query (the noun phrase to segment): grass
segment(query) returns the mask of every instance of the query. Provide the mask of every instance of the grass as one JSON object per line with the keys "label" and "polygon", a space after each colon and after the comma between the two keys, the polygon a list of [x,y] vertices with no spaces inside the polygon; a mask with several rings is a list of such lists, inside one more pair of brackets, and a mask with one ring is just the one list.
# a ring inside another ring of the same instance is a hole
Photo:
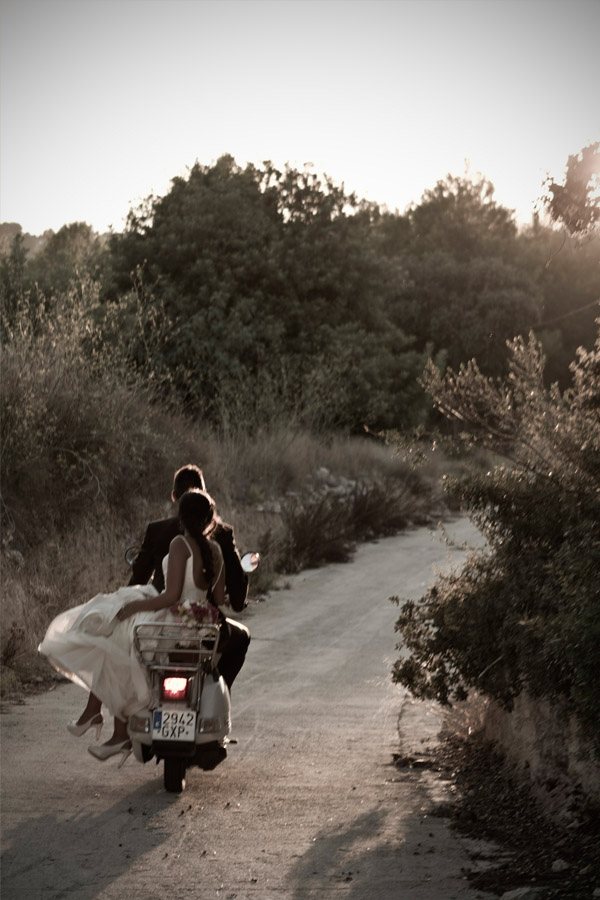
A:
{"label": "grass", "polygon": [[65,531],[55,533],[52,538],[28,548],[23,554],[5,553],[2,568],[2,583],[3,603],[0,648],[3,667],[7,666],[25,680],[47,668],[43,660],[41,667],[37,665],[36,649],[50,620],[65,608],[83,602],[100,591],[110,591],[128,580],[128,571],[123,555],[124,545],[131,539],[129,523],[120,518],[118,514],[105,508],[97,510],[97,518],[82,523],[72,532]]}

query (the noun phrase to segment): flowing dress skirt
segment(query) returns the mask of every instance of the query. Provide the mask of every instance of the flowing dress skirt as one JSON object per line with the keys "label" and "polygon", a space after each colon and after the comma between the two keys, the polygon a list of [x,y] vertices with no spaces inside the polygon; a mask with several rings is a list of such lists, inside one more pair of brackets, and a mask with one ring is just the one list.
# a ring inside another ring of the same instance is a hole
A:
{"label": "flowing dress skirt", "polygon": [[151,585],[135,585],[120,588],[113,593],[97,595],[86,603],[63,612],[52,621],[38,649],[58,672],[85,689],[94,693],[107,707],[111,715],[124,720],[148,704],[150,697],[149,687],[144,668],[137,659],[133,642],[134,626],[144,623],[181,623],[181,619],[168,608],[155,611],[138,613],[121,622],[116,617],[119,610],[129,601],[157,596],[158,591]]}

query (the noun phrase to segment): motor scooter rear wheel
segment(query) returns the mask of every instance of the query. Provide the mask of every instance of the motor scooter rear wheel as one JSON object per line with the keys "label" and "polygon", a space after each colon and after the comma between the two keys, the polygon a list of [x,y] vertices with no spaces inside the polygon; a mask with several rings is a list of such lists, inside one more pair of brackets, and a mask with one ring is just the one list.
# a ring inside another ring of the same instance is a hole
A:
{"label": "motor scooter rear wheel", "polygon": [[166,758],[164,761],[164,786],[166,791],[173,793],[181,793],[185,787],[185,783],[186,765],[184,760],[176,758]]}

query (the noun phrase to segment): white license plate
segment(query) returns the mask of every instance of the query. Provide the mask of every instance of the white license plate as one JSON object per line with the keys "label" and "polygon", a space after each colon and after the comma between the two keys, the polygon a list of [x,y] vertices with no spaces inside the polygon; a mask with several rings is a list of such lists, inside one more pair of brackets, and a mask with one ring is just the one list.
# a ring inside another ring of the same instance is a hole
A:
{"label": "white license plate", "polygon": [[186,741],[193,741],[195,737],[196,721],[196,711],[187,710],[155,709],[153,714],[152,731],[152,738],[159,740]]}

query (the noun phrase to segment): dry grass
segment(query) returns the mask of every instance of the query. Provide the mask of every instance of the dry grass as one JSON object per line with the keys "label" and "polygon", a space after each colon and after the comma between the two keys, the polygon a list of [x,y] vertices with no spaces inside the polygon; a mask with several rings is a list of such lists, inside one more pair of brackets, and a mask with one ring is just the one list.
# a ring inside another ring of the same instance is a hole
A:
{"label": "dry grass", "polygon": [[440,469],[447,461],[441,452],[424,461],[421,455],[413,460],[404,450],[398,452],[384,443],[342,434],[317,434],[288,425],[277,424],[272,430],[259,430],[249,438],[245,433],[209,434],[203,442],[203,465],[209,486],[215,495],[233,504],[259,503],[265,500],[279,498],[291,492],[303,492],[311,485],[318,470],[324,467],[336,477],[359,482],[368,482],[387,478],[410,483],[416,490],[420,487],[424,490],[440,481]]}
{"label": "dry grass", "polygon": [[[98,592],[114,589],[128,580],[128,571],[123,555],[124,546],[131,541],[131,525],[108,510],[97,509],[97,520],[81,524],[72,532],[59,532],[52,538],[32,548],[23,555],[13,550],[4,554],[2,572],[3,607],[0,646],[3,664],[25,675],[34,665],[35,651],[50,620],[62,610],[85,601]],[[145,506],[140,504],[140,515]]]}

